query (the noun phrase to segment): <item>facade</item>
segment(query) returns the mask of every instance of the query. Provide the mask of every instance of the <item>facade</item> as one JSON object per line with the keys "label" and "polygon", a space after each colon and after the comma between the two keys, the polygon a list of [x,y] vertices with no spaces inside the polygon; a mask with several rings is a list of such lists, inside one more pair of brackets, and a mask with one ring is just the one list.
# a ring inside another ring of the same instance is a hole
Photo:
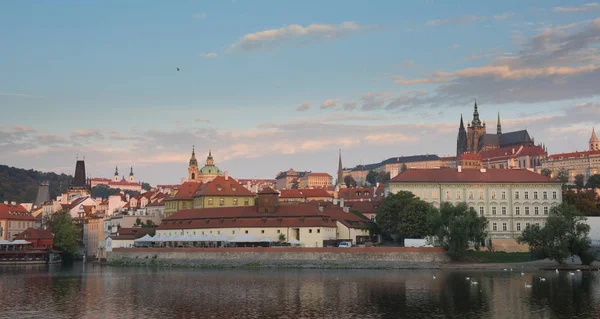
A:
{"label": "facade", "polygon": [[542,163],[547,157],[547,153],[543,146],[538,145],[526,146],[521,145],[519,146],[511,146],[492,149],[487,150],[480,153],[482,160],[482,164],[484,168],[504,168],[513,169],[517,168],[524,169],[529,169],[540,172]]}
{"label": "facade", "polygon": [[225,172],[225,175],[216,177],[210,182],[197,190],[193,197],[193,208],[227,207],[244,206],[253,206],[256,195],[242,186],[234,179],[230,177]]}
{"label": "facade", "polygon": [[497,125],[495,134],[488,134],[485,121],[480,120],[477,103],[475,101],[473,116],[472,120],[465,129],[462,116],[460,121],[457,139],[457,157],[465,153],[471,153],[476,154],[486,150],[502,147],[517,146],[530,146],[534,145],[534,139],[530,137],[529,133],[525,130],[503,133],[501,127],[500,116],[498,113]]}
{"label": "facade", "polygon": [[237,179],[237,182],[245,188],[250,191],[254,193],[257,193],[264,188],[269,187],[274,188],[276,184],[276,180],[274,179]]}
{"label": "facade", "polygon": [[14,237],[21,233],[28,228],[35,227],[36,219],[23,207],[13,202],[11,203],[5,202],[0,204],[0,240],[7,240],[12,241]]}
{"label": "facade", "polygon": [[407,169],[439,168],[448,163],[442,160],[438,155],[426,154],[424,155],[419,155],[395,157],[389,158],[379,163],[363,165],[359,165],[349,170],[344,172],[344,177],[350,175],[356,182],[358,186],[366,185],[367,183],[366,177],[371,170],[378,172],[384,172],[389,174],[392,179],[400,173],[403,165],[406,165]]}
{"label": "facade", "polygon": [[112,189],[117,189],[134,191],[141,192],[142,190],[141,184],[135,181],[135,177],[133,171],[133,167],[131,167],[128,179],[126,179],[124,175],[121,179],[119,176],[118,167],[116,167],[113,179],[103,178],[89,178],[89,184],[92,188],[99,185],[106,185]]}
{"label": "facade", "polygon": [[280,172],[276,177],[276,189],[280,190],[283,189],[293,189],[296,183],[299,187],[301,179],[309,172],[298,172],[290,168],[289,170],[284,172]]}
{"label": "facade", "polygon": [[309,172],[309,173],[304,175],[300,180],[300,188],[322,188],[327,187],[332,185],[332,177],[330,174],[326,173]]}
{"label": "facade", "polygon": [[86,196],[84,197],[79,197],[71,203],[67,204],[61,204],[62,210],[68,211],[72,218],[83,218],[88,217],[94,213],[95,213],[96,207],[98,203],[90,197]]}
{"label": "facade", "polygon": [[562,194],[560,182],[525,169],[464,169],[460,167],[456,169],[447,168],[434,170],[408,170],[390,181],[388,192],[395,193],[402,191],[409,191],[438,208],[442,202],[449,202],[454,204],[465,202],[477,212],[489,220],[488,230],[489,235],[494,238],[508,237],[517,238],[528,224],[534,224],[543,225],[551,208],[559,205],[562,201]]}
{"label": "facade", "polygon": [[462,168],[469,169],[480,169],[482,166],[482,154],[464,153],[458,157],[456,161],[457,166],[461,166]]}
{"label": "facade", "polygon": [[104,218],[87,218],[84,223],[84,250],[87,258],[95,258],[98,254],[99,250],[104,246],[105,235],[104,228]]}
{"label": "facade", "polygon": [[378,200],[384,196],[383,191],[384,187],[383,184],[380,184],[375,187],[366,187],[348,188],[340,189],[336,194],[335,192],[334,197],[340,201],[342,200],[347,203],[350,202],[356,202]]}
{"label": "facade", "polygon": [[87,181],[86,178],[85,162],[82,160],[77,160],[75,172],[74,177],[71,183],[68,188],[67,192],[63,194],[61,199],[61,203],[65,204],[70,203],[81,197],[90,196],[90,186]]}
{"label": "facade", "polygon": [[193,208],[194,202],[194,196],[203,184],[200,182],[192,181],[190,182],[184,182],[181,186],[176,192],[169,196],[164,199],[164,212],[167,217],[173,213],[180,210]]}
{"label": "facade", "polygon": [[328,192],[326,189],[322,188],[315,188],[313,189],[299,189],[299,190],[302,194],[305,202],[306,201],[319,201],[332,202],[334,198],[334,195]]}
{"label": "facade", "polygon": [[569,183],[573,184],[575,181],[575,176],[579,174],[584,175],[585,184],[591,175],[600,174],[600,149],[598,149],[598,139],[595,132],[594,128],[589,143],[589,147],[588,151],[565,153],[549,155],[547,159],[541,163],[541,169],[550,169],[552,177],[556,177],[557,173],[562,169],[567,170],[569,174]]}
{"label": "facade", "polygon": [[195,156],[195,149],[193,149],[192,155],[189,162],[188,171],[188,182],[198,182],[207,183],[211,181],[216,177],[222,175],[221,170],[216,166],[215,166],[211,151],[210,150],[206,160],[206,164],[202,168],[198,169],[198,162]]}
{"label": "facade", "polygon": [[134,240],[142,237],[147,234],[151,235],[155,232],[155,228],[127,228],[121,227],[116,230],[116,232],[112,233],[106,238],[105,243],[106,251],[112,251],[113,248],[129,248],[134,247]]}
{"label": "facade", "polygon": [[47,230],[43,229],[38,229],[30,227],[14,237],[14,240],[20,240],[18,239],[24,240],[30,242],[32,247],[35,249],[53,249],[54,234]]}
{"label": "facade", "polygon": [[51,200],[50,195],[49,187],[49,183],[46,181],[44,181],[40,183],[36,197],[35,202],[34,200],[33,206],[35,209],[40,208],[43,203]]}

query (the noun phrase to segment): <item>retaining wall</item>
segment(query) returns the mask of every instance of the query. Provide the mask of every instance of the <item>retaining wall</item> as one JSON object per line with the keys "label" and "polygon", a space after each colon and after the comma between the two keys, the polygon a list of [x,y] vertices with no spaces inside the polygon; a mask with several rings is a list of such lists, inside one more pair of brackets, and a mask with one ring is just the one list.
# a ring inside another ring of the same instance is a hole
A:
{"label": "retaining wall", "polygon": [[442,248],[403,248],[399,247],[381,248],[374,247],[368,248],[271,248],[250,247],[246,248],[116,248],[106,254],[108,264],[174,266],[207,267],[275,267],[316,268],[434,268],[450,261]]}

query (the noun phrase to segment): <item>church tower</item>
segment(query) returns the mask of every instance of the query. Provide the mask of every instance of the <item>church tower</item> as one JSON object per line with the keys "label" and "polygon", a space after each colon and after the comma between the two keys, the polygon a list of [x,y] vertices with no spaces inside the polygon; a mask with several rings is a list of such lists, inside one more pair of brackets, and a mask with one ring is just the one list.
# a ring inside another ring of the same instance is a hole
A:
{"label": "church tower", "polygon": [[129,182],[134,182],[134,177],[133,168],[131,167],[129,175]]}
{"label": "church tower", "polygon": [[458,157],[467,152],[467,133],[464,126],[462,113],[461,115],[460,124],[457,139],[457,151],[456,156]]}
{"label": "church tower", "polygon": [[501,124],[500,119],[500,115],[498,111],[497,126],[497,134],[499,138],[502,134]]}
{"label": "church tower", "polygon": [[198,172],[198,164],[197,160],[195,156],[195,147],[193,147],[193,149],[191,157],[189,162],[188,173],[188,181],[192,182],[197,180]]}
{"label": "church tower", "polygon": [[338,188],[342,188],[345,186],[343,174],[343,169],[341,155],[341,148],[339,151],[339,158],[337,176],[337,184]]}
{"label": "church tower", "polygon": [[589,142],[589,147],[590,151],[596,151],[600,150],[600,143],[597,136],[596,135],[595,128],[593,128],[592,134],[590,139]]}
{"label": "church tower", "polygon": [[114,178],[113,176],[113,181],[118,182],[119,182],[119,177],[118,168],[116,165],[115,169]]}
{"label": "church tower", "polygon": [[478,110],[478,106],[475,100],[473,118],[472,122],[468,125],[467,146],[468,152],[475,154],[479,153],[483,148],[483,137],[486,133],[486,125],[480,120]]}

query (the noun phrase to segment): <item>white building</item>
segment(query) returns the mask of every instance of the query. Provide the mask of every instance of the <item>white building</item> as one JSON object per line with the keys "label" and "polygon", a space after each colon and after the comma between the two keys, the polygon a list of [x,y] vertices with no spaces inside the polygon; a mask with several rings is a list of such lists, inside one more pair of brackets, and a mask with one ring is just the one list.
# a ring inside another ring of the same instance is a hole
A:
{"label": "white building", "polygon": [[543,225],[551,208],[559,205],[562,201],[561,184],[557,181],[525,169],[462,169],[459,165],[457,169],[448,168],[434,169],[410,169],[394,178],[388,184],[388,193],[396,193],[400,191],[409,191],[438,208],[442,202],[449,202],[454,204],[465,202],[489,220],[488,231],[490,237],[495,238],[518,237],[528,224],[536,224]]}
{"label": "white building", "polygon": [[557,173],[562,169],[568,170],[569,175],[569,183],[575,183],[575,176],[581,174],[584,176],[584,182],[587,183],[588,178],[593,175],[600,173],[600,145],[594,129],[593,130],[589,142],[589,147],[588,151],[554,154],[548,157],[546,161],[542,162],[542,169],[548,169],[552,172],[551,176],[556,177]]}

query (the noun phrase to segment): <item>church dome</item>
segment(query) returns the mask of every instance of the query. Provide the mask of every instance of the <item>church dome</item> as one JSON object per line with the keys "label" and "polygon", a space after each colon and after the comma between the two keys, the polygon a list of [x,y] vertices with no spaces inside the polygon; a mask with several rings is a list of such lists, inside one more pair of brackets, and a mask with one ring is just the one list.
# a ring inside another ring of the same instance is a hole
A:
{"label": "church dome", "polygon": [[213,165],[206,165],[200,169],[199,172],[200,175],[221,175],[221,171],[217,166]]}

